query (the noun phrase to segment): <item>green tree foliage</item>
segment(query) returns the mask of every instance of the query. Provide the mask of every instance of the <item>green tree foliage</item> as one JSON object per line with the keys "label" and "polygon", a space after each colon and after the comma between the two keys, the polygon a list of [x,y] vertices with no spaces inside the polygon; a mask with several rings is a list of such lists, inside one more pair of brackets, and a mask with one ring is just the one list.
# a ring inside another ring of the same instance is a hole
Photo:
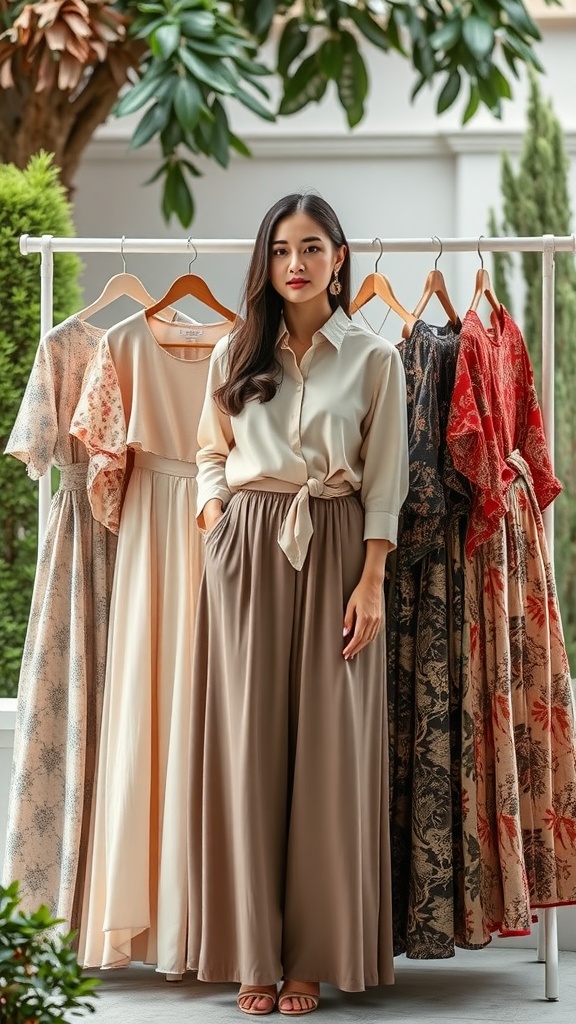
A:
{"label": "green tree foliage", "polygon": [[[22,258],[17,240],[22,233],[68,235],[73,234],[70,208],[51,157],[42,153],[31,159],[28,167],[23,171],[11,165],[0,166],[0,451],[4,451],[28,378],[38,343],[38,325],[40,321],[40,283],[37,257]],[[12,457],[1,456],[0,465],[0,696],[15,696],[31,598],[37,542],[37,484],[29,479],[21,462]],[[80,296],[77,282],[80,269],[78,256],[63,253],[54,264],[54,319],[59,322],[79,307]]]}
{"label": "green tree foliage", "polygon": [[99,980],[83,978],[76,956],[71,947],[73,933],[63,936],[55,934],[55,928],[60,922],[52,917],[47,907],[43,906],[33,913],[24,913],[19,908],[19,883],[14,881],[7,889],[0,885],[0,1020],[5,1024],[61,1024],[67,1020],[95,1011],[93,1003]]}
{"label": "green tree foliage", "polygon": [[[440,115],[464,95],[463,121],[468,122],[483,105],[499,118],[503,102],[512,96],[511,80],[524,65],[542,71],[534,49],[541,36],[522,0],[466,0],[450,3],[429,0],[118,0],[0,0],[0,159],[23,167],[36,145],[55,153],[66,186],[70,188],[82,153],[98,125],[106,119],[127,83],[115,110],[117,116],[142,112],[131,143],[134,148],[158,138],[163,156],[155,178],[163,181],[163,214],[168,220],[174,213],[186,227],[195,215],[191,182],[199,173],[198,156],[209,156],[226,168],[232,150],[249,156],[247,146],[232,132],[229,122],[230,101],[237,101],[267,121],[296,113],[334,88],[351,130],[363,119],[370,85],[365,53],[369,44],[384,54],[394,52],[411,65],[415,81],[412,98],[426,85],[437,89],[436,108]],[[270,103],[269,82],[280,85],[280,102],[275,110]],[[274,66],[268,67],[260,58],[266,43]],[[394,102],[393,97],[381,97],[380,103]]]}
{"label": "green tree foliage", "polygon": [[[557,253],[555,259],[555,469],[565,488],[555,503],[555,572],[571,669],[576,671],[576,401],[576,270],[573,257],[568,253]],[[550,102],[543,100],[536,82],[532,79],[528,109],[528,124],[519,168],[515,171],[508,157],[503,157],[502,172],[503,220],[499,230],[493,214],[490,230],[497,234],[514,234],[522,236],[537,236],[546,233],[569,235],[573,228],[568,187],[568,161],[561,127],[554,115]],[[522,272],[526,287],[523,320],[524,334],[534,367],[537,384],[541,378],[542,256],[538,253],[524,253],[521,258]],[[512,266],[510,258],[495,254],[495,285],[503,299],[508,293]]]}

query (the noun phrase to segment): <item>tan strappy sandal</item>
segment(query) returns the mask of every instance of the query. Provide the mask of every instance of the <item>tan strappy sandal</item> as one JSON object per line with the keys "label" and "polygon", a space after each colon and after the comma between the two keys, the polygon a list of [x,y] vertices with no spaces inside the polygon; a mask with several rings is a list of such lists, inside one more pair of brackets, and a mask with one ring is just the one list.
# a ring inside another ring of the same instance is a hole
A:
{"label": "tan strappy sandal", "polygon": [[[289,1016],[301,1016],[313,1012],[318,1008],[320,995],[316,992],[306,991],[307,985],[316,985],[316,983],[297,982],[295,981],[286,981],[282,987],[277,1001],[279,1012],[284,1015]],[[283,1009],[282,1003],[290,999],[296,998],[310,1000],[313,1005],[300,1009],[296,1009],[292,1007]]]}
{"label": "tan strappy sandal", "polygon": [[[241,985],[237,998],[237,1005],[242,1012],[249,1015],[268,1015],[276,1008],[277,1002],[277,994],[275,986],[247,986]],[[270,1006],[265,1009],[261,1009],[242,1006],[241,1000],[248,996],[254,996],[269,1000]],[[275,991],[268,991],[273,988]]]}

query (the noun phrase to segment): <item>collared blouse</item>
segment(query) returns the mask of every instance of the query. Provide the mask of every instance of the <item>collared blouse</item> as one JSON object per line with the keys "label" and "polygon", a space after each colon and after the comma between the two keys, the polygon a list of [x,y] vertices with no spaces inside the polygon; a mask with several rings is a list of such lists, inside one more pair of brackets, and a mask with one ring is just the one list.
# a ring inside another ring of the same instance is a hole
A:
{"label": "collared blouse", "polygon": [[203,508],[210,499],[221,499],[225,508],[234,492],[244,488],[296,493],[278,540],[294,568],[302,568],[312,532],[309,510],[309,496],[327,498],[359,491],[365,514],[364,540],[378,538],[396,543],[399,511],[408,489],[408,449],[405,378],[401,358],[394,345],[350,320],[340,307],[312,338],[312,345],[297,365],[283,320],[279,330],[277,357],[281,368],[279,387],[270,402],[248,401],[239,415],[231,417],[220,409],[213,394],[226,380],[228,337],[217,343],[211,358],[206,395],[198,431],[198,524],[204,529]]}

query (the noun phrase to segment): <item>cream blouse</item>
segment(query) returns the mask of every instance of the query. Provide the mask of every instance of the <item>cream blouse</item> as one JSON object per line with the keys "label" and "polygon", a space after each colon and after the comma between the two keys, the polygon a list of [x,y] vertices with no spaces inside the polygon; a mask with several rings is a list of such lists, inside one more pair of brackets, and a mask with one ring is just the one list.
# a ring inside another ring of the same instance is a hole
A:
{"label": "cream blouse", "polygon": [[283,320],[280,325],[277,355],[282,367],[281,383],[273,399],[265,404],[251,399],[237,417],[222,413],[212,395],[226,378],[228,337],[216,343],[211,359],[206,393],[198,431],[198,525],[205,528],[202,511],[209,499],[221,499],[225,508],[233,492],[245,488],[296,493],[277,540],[295,569],[302,569],[313,530],[309,510],[309,496],[327,498],[359,491],[365,514],[364,539],[385,538],[395,545],[399,512],[408,490],[408,448],[405,377],[400,356],[394,345],[350,320],[340,307],[313,337],[311,347],[304,355],[299,366],[288,342],[288,333]]}

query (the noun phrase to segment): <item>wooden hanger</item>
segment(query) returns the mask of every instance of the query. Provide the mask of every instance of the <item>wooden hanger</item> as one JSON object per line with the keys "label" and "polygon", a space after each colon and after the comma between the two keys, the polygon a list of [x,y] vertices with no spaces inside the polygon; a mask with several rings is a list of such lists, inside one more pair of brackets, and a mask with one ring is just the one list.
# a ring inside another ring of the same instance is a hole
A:
{"label": "wooden hanger", "polygon": [[484,263],[480,248],[480,241],[485,236],[481,235],[479,238],[477,247],[481,265],[476,274],[475,283],[475,292],[470,307],[471,311],[476,311],[480,300],[484,296],[488,301],[495,313],[500,314],[502,306],[492,289],[491,281],[489,273],[484,267]]}
{"label": "wooden hanger", "polygon": [[[207,284],[202,277],[191,273],[190,269],[197,256],[197,251],[189,265],[188,273],[181,276],[174,281],[165,294],[159,301],[150,305],[145,311],[147,320],[156,315],[167,306],[176,302],[180,299],[189,295],[197,299],[223,317],[227,322],[236,320],[236,314],[218,301]],[[192,347],[212,348],[214,344],[206,342],[169,342],[162,343],[163,347],[179,347],[183,344]]]}
{"label": "wooden hanger", "polygon": [[412,328],[417,318],[403,307],[395,296],[390,282],[384,274],[377,272],[378,265],[383,253],[383,246],[380,239],[374,239],[380,243],[380,253],[376,261],[374,272],[366,276],[350,306],[350,314],[356,312],[373,298],[378,297],[395,312],[396,312],[409,328]]}
{"label": "wooden hanger", "polygon": [[123,248],[125,236],[122,236],[121,247],[121,254],[123,265],[123,272],[113,276],[107,283],[98,298],[91,304],[75,315],[81,320],[85,320],[121,297],[128,297],[146,307],[153,303],[154,299],[147,290],[139,278],[126,271],[126,261]]}
{"label": "wooden hanger", "polygon": [[143,306],[149,306],[154,300],[142,283],[134,274],[122,272],[114,276],[108,281],[100,295],[92,304],[86,307],[77,314],[79,319],[85,320],[101,310],[119,298],[125,296],[133,299]]}
{"label": "wooden hanger", "polygon": [[[449,297],[443,273],[436,267],[443,251],[442,243],[438,236],[432,236],[439,242],[440,250],[435,261],[434,268],[427,276],[422,295],[413,312],[415,317],[419,318],[432,297],[436,295],[444,311],[453,325],[459,324],[459,317]],[[402,332],[404,338],[409,337],[409,328],[405,326]]]}

